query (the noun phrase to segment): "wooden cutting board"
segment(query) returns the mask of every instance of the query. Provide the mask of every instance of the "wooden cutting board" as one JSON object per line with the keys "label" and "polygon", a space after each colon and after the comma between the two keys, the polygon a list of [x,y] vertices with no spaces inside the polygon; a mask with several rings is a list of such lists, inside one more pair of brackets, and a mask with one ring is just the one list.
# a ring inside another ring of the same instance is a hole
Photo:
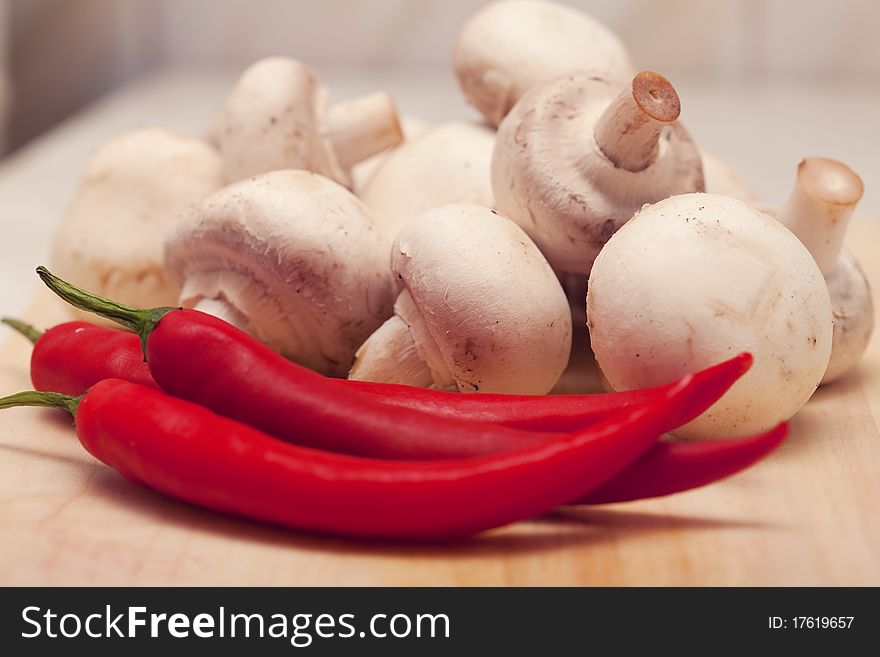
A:
{"label": "wooden cutting board", "polygon": [[[219,515],[170,500],[131,485],[85,453],[76,440],[67,415],[42,409],[12,409],[0,416],[0,585],[770,585],[880,585],[880,338],[875,338],[860,369],[840,382],[821,388],[794,420],[789,440],[775,455],[750,470],[714,486],[657,500],[583,509],[568,509],[456,543],[431,546],[350,541],[294,532]],[[0,395],[28,388],[29,344],[17,337],[9,337],[0,351]],[[880,226],[864,222],[853,227],[850,243],[876,287],[880,286]],[[63,308],[41,292],[26,319],[45,327],[67,318]]]}

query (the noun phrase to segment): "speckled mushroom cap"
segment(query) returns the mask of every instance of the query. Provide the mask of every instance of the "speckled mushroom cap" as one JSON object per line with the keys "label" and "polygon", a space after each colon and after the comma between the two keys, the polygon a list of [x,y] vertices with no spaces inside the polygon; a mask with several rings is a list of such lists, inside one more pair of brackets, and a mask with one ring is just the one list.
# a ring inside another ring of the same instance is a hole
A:
{"label": "speckled mushroom cap", "polygon": [[202,141],[162,128],[144,128],[127,132],[110,140],[99,148],[89,159],[71,204],[53,240],[50,262],[53,270],[70,282],[123,303],[140,307],[172,306],[180,290],[164,271],[164,240],[179,216],[223,185],[222,166],[217,152]]}
{"label": "speckled mushroom cap", "polygon": [[395,294],[388,266],[388,242],[381,239],[368,210],[352,193],[325,177],[303,171],[283,170],[257,176],[220,190],[180,223],[166,246],[167,269],[182,286],[181,305],[192,307],[204,299],[222,299],[247,319],[247,330],[289,358],[323,373],[339,375],[346,373],[357,348],[391,313]]}
{"label": "speckled mushroom cap", "polygon": [[[614,164],[598,145],[594,128],[619,91],[618,87],[588,74],[580,73],[563,77],[530,90],[499,126],[491,171],[496,208],[524,228],[556,269],[576,273],[588,273],[595,257],[613,233],[646,203],[652,203],[672,195],[703,190],[704,185],[700,153],[683,127],[675,121],[660,128],[656,157],[644,170],[632,171]],[[647,93],[641,100],[636,92],[636,102],[653,102]]]}
{"label": "speckled mushroom cap", "polygon": [[493,125],[497,125],[525,92],[531,87],[577,71],[583,71],[624,84],[635,72],[629,55],[621,40],[606,27],[586,14],[568,6],[539,0],[512,0],[487,4],[466,22],[456,42],[453,54],[453,68],[464,95]]}
{"label": "speckled mushroom cap", "polygon": [[393,270],[427,327],[428,336],[416,336],[416,346],[433,371],[438,385],[453,381],[464,392],[518,392],[524,394],[544,394],[552,388],[567,364],[571,341],[571,320],[567,300],[560,284],[546,260],[525,233],[511,221],[487,208],[461,203],[428,210],[404,227],[393,246]]}
{"label": "speckled mushroom cap", "polygon": [[806,247],[778,221],[737,199],[711,194],[688,194],[670,198],[644,208],[611,238],[595,262],[588,285],[587,312],[592,347],[604,376],[616,391],[659,385],[746,351],[754,356],[752,369],[703,415],[674,432],[688,438],[737,437],[764,431],[794,415],[814,392],[828,364],[832,338],[831,304],[822,274]]}

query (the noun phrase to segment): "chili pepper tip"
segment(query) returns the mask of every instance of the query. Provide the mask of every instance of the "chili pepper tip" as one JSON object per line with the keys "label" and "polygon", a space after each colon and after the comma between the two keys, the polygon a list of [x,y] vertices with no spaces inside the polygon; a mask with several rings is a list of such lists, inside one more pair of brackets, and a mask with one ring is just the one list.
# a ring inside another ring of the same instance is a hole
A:
{"label": "chili pepper tip", "polygon": [[748,352],[742,352],[734,358],[740,363],[742,369],[742,373],[747,372],[751,367],[754,361],[752,354]]}

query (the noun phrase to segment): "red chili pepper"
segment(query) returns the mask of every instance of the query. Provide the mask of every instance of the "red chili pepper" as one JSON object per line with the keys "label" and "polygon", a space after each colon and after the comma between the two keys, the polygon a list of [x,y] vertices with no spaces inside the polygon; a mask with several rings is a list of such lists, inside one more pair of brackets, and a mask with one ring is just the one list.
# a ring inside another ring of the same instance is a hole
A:
{"label": "red chili pepper", "polygon": [[110,378],[95,385],[81,398],[43,392],[20,393],[0,400],[0,408],[25,405],[63,407],[75,415],[78,438],[88,451],[127,478],[173,497],[216,510],[297,528],[357,536],[412,539],[444,539],[466,535],[538,515],[588,493],[628,466],[653,445],[690,393],[687,381],[676,385],[650,404],[619,411],[590,428],[567,435],[555,441],[481,458],[426,462],[389,462],[330,453],[284,443],[245,424],[219,416],[200,406],[136,384]]}
{"label": "red chili pepper", "polygon": [[784,440],[788,432],[788,423],[783,423],[768,431],[755,436],[744,438],[682,443],[658,443],[633,464],[602,486],[580,499],[574,504],[600,504],[622,502],[667,495],[703,486],[727,477],[752,465],[777,448]]}
{"label": "red chili pepper", "polygon": [[[557,434],[520,431],[506,427],[435,416],[418,411],[386,405],[293,364],[263,344],[224,321],[195,310],[163,308],[139,310],[92,295],[51,275],[45,268],[37,268],[42,279],[58,295],[81,309],[96,312],[135,331],[139,335],[153,378],[167,393],[189,400],[287,441],[342,453],[383,458],[421,460],[490,454],[545,442]],[[750,359],[716,366],[715,377],[697,387],[692,376],[685,377],[691,405],[706,409],[741,375]],[[677,416],[665,430],[676,427]],[[655,399],[664,399],[661,391]]]}
{"label": "red chili pepper", "polygon": [[[488,423],[527,431],[566,432],[587,426],[604,418],[609,413],[624,407],[633,407],[647,402],[666,386],[614,393],[581,395],[544,395],[461,394],[402,385],[329,379],[296,364],[288,363],[286,367],[287,380],[302,379],[309,386],[334,384],[347,387],[369,395],[380,403],[464,421]],[[79,322],[62,324],[47,331],[42,339],[36,329],[20,321],[7,319],[2,320],[36,343],[31,365],[32,379],[36,390],[55,391],[73,395],[80,394],[100,380],[114,378],[155,385],[135,334]],[[706,410],[705,399],[695,399],[695,403],[684,406],[675,426],[687,423]],[[693,375],[699,379],[693,383],[710,393],[718,388],[711,382],[720,374],[714,367]],[[740,354],[720,366],[732,373],[746,371],[752,362],[749,354]],[[472,453],[450,454],[445,456],[468,456]],[[327,391],[334,398],[341,393]],[[421,454],[419,458],[429,458],[429,454]]]}
{"label": "red chili pepper", "polygon": [[[37,330],[17,320],[3,320],[36,343],[31,375],[38,390],[57,390],[66,394],[77,395],[104,378],[121,378],[138,382],[145,378],[154,386],[135,334],[78,322],[63,324],[47,331],[42,340]],[[464,395],[394,385],[348,382],[380,401],[445,415],[482,422],[507,421],[516,426],[531,426],[543,416],[551,426],[557,417],[563,420],[554,426],[569,427],[579,412],[583,414],[585,426],[604,418],[617,409],[646,402],[655,389],[600,395],[579,395],[546,397],[506,395]],[[743,470],[778,445],[772,432],[755,438],[705,443],[659,443],[635,464],[603,487],[605,497],[586,500],[581,503],[615,502],[669,494],[701,486]],[[741,355],[722,366],[694,374],[693,385],[711,397],[728,385],[737,370],[745,371],[750,363],[749,355]],[[449,453],[450,458],[482,455],[485,444],[458,441],[457,445],[466,448],[459,453]],[[697,404],[686,404],[677,422],[687,421],[704,409],[706,400],[696,400]],[[312,380],[318,376],[310,371],[291,364],[291,370]],[[122,354],[110,353],[113,344]],[[427,459],[431,454],[417,455]]]}
{"label": "red chili pepper", "polygon": [[[486,422],[526,430],[567,432],[600,420],[609,413],[621,408],[638,406],[648,402],[662,389],[676,382],[650,388],[599,394],[531,395],[497,394],[466,394],[421,388],[405,385],[346,380],[345,385],[376,398],[383,403],[442,416],[478,422]],[[749,353],[742,353],[729,360],[705,370],[693,373],[696,387],[704,387],[707,391],[714,390],[720,369],[741,374],[751,366],[752,358]],[[689,422],[707,410],[702,400],[694,399],[695,404],[684,407],[680,416],[676,420],[676,427]]]}
{"label": "red chili pepper", "polygon": [[85,322],[66,322],[41,333],[33,327],[21,321],[6,318],[1,321],[27,337],[34,345],[30,367],[31,379],[35,389],[39,391],[53,391],[69,395],[80,395],[95,383],[108,378],[118,378],[158,389],[140,350],[138,337],[130,332],[99,326]]}

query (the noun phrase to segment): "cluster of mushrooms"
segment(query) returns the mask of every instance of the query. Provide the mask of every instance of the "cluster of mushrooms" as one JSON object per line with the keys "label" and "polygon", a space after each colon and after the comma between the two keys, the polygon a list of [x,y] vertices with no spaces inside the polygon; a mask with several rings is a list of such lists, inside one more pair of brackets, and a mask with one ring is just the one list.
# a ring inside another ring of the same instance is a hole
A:
{"label": "cluster of mushrooms", "polygon": [[548,394],[569,365],[595,359],[606,387],[619,391],[662,383],[749,350],[756,364],[714,407],[678,432],[683,437],[741,436],[764,430],[794,415],[820,384],[852,370],[866,347],[873,325],[872,299],[864,274],[842,244],[850,217],[862,194],[862,181],[844,163],[809,157],[798,164],[793,193],[780,207],[764,203],[723,163],[702,153],[679,121],[680,98],[666,77],[650,71],[637,72],[623,43],[603,25],[575,9],[540,0],[509,0],[486,5],[465,24],[454,48],[452,67],[466,98],[485,117],[483,123],[400,121],[386,92],[334,104],[307,65],[282,56],[261,60],[246,70],[200,140],[158,128],[135,130],[109,141],[92,156],[54,243],[52,265],[57,274],[91,290],[135,306],[183,305],[221,316],[293,360],[328,375],[479,393]]}

